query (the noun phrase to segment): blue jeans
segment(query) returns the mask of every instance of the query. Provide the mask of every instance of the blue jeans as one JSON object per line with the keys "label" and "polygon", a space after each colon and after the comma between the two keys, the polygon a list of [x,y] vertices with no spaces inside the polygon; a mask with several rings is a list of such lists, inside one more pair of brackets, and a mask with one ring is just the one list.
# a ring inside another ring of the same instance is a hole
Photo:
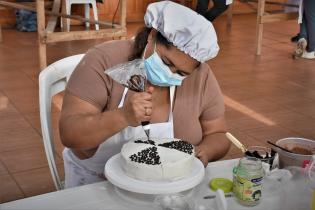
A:
{"label": "blue jeans", "polygon": [[307,49],[305,49],[309,52],[311,52],[315,50],[315,1],[313,0],[303,0],[303,21],[301,25],[300,23],[300,38],[305,38],[307,41]]}

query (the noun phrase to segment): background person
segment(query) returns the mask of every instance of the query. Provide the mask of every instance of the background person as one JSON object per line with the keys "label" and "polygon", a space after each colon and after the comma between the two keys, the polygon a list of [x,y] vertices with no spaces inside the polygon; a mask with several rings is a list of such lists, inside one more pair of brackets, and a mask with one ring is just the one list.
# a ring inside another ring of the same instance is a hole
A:
{"label": "background person", "polygon": [[297,47],[293,54],[295,58],[315,59],[315,1],[313,0],[301,0],[300,9],[300,19],[299,17],[300,27],[299,40],[297,44]]}
{"label": "background person", "polygon": [[202,15],[208,20],[211,22],[215,20],[218,16],[228,9],[229,5],[233,2],[230,0],[212,0],[213,2],[213,7],[209,9],[208,10],[209,4],[209,0],[198,0],[197,3],[196,12]]}

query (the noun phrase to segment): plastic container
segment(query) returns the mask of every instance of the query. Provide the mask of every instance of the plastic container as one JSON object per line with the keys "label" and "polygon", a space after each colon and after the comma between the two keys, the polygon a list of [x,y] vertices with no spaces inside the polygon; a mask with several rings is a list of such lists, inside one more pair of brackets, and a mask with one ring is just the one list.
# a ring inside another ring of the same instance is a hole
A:
{"label": "plastic container", "polygon": [[218,191],[216,190],[221,189],[224,193],[228,193],[232,192],[233,184],[234,183],[230,180],[225,178],[212,178],[214,179],[210,180],[209,185],[210,189],[214,190],[212,191]]}
{"label": "plastic container", "polygon": [[285,210],[314,210],[313,205],[313,199],[314,183],[310,180],[308,176],[308,172],[303,169],[299,167],[290,167],[290,171],[292,175],[292,179],[281,181],[281,192],[278,194],[280,202],[280,208],[278,209]]}
{"label": "plastic container", "polygon": [[155,208],[157,210],[194,210],[195,208],[195,204],[193,200],[187,197],[182,194],[171,194],[167,195],[159,195],[155,198],[154,202]]}
{"label": "plastic container", "polygon": [[308,178],[309,179],[309,183],[308,186],[311,192],[310,195],[311,193],[310,205],[312,210],[315,210],[315,155],[312,156],[312,161],[307,165],[305,170]]}
{"label": "plastic container", "polygon": [[[294,153],[290,153],[282,150],[278,148],[275,148],[279,155],[279,166],[280,168],[284,168],[290,166],[294,166],[303,167],[304,163],[311,160],[312,159],[312,155],[305,155]],[[287,138],[281,139],[276,142],[277,145],[284,147],[290,150],[294,147],[298,146],[309,150],[315,150],[315,141],[313,140],[302,138],[292,137]]]}

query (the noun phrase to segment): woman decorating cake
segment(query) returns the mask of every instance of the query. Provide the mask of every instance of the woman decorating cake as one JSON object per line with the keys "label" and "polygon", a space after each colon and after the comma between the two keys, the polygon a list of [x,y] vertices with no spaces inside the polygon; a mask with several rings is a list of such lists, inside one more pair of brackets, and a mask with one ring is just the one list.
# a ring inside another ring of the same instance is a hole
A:
{"label": "woman decorating cake", "polygon": [[[210,68],[205,62],[215,57],[219,50],[215,30],[210,22],[190,9],[175,3],[166,1],[149,4],[144,18],[146,26],[139,32],[134,40],[123,40],[107,42],[94,47],[88,51],[73,73],[66,88],[60,120],[60,134],[63,143],[66,147],[63,153],[65,169],[65,184],[66,188],[92,183],[104,180],[103,172],[107,159],[120,152],[123,145],[129,141],[147,137],[140,122],[150,121],[150,138],[176,138],[184,140],[195,146],[195,154],[205,166],[211,161],[219,159],[225,155],[230,145],[224,134],[226,130],[224,115],[224,102],[219,86]],[[127,88],[115,81],[106,73],[107,69],[137,59],[143,59],[147,81],[145,85],[147,90],[143,92],[137,92]]]}

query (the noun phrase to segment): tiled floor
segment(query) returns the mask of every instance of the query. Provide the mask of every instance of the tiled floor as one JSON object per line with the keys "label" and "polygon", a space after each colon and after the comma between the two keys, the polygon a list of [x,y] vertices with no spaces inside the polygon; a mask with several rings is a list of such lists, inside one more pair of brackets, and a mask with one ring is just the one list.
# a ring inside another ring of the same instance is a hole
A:
{"label": "tiled floor", "polygon": [[[217,58],[209,62],[220,84],[225,97],[226,107],[226,116],[232,133],[248,145],[266,145],[266,141],[291,136],[297,136],[315,139],[315,61],[297,60],[291,60],[291,53],[295,46],[289,42],[290,37],[296,33],[298,28],[295,21],[291,21],[268,24],[265,27],[262,56],[258,57],[254,56],[255,48],[255,15],[234,15],[232,31],[227,31],[225,17],[220,17],[215,24],[219,39],[221,50]],[[3,30],[3,41],[0,45],[0,203],[48,192],[54,190],[42,144],[38,111],[38,73],[36,33],[22,33],[12,30]],[[66,56],[84,52],[90,47],[102,41],[77,41],[48,45],[48,59],[49,63]],[[58,136],[58,130],[57,126],[59,110],[55,105],[53,112],[53,122],[55,129],[55,135]],[[62,146],[57,138],[58,167],[62,170],[62,163],[61,156]],[[233,146],[225,158],[240,157],[240,151]],[[133,35],[139,24],[130,24],[128,26],[129,38]],[[59,106],[60,96],[55,102]]]}

